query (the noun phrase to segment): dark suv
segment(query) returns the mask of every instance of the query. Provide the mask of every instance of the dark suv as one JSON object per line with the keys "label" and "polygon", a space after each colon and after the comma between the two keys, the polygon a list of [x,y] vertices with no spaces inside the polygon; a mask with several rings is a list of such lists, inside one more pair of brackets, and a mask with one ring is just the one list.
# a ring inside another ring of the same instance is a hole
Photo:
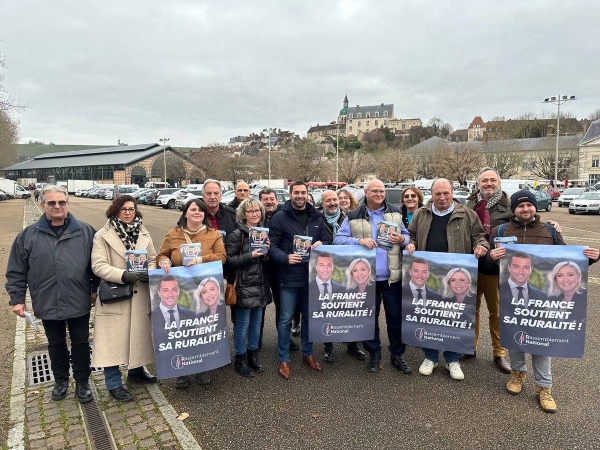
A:
{"label": "dark suv", "polygon": [[401,194],[402,192],[405,188],[396,187],[392,187],[390,188],[386,188],[386,199],[387,203],[395,206],[400,207],[402,206],[401,198]]}

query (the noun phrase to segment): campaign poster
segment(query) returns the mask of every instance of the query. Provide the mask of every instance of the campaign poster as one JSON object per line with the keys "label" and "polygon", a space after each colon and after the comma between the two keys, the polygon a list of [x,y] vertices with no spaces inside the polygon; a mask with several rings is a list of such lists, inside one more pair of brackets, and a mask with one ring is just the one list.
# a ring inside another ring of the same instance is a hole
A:
{"label": "campaign poster", "polygon": [[309,341],[314,342],[353,342],[373,339],[375,331],[375,250],[369,250],[362,246],[345,246],[321,245],[311,251],[309,267]]}
{"label": "campaign poster", "polygon": [[585,341],[587,300],[588,262],[582,251],[587,247],[578,246],[513,244],[504,246],[507,250],[506,256],[500,260],[499,290],[500,294],[500,325],[501,345],[508,349],[538,355],[571,358],[583,358]]}
{"label": "campaign poster", "polygon": [[410,255],[405,250],[403,258],[402,315],[402,342],[409,345],[468,354],[474,354],[477,279],[477,260],[473,254],[463,254],[417,251]]}
{"label": "campaign poster", "polygon": [[227,325],[222,264],[217,261],[186,267],[172,267],[167,275],[162,268],[149,271],[149,283],[151,295],[153,339],[158,379],[165,379],[208,371],[231,363]]}

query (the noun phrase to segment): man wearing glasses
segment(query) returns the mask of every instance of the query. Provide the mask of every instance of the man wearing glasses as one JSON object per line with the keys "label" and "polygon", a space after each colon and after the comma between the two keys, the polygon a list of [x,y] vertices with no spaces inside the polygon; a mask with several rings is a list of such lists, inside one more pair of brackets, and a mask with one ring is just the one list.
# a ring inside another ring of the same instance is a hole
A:
{"label": "man wearing glasses", "polygon": [[[382,300],[384,305],[392,366],[405,374],[409,374],[413,371],[402,356],[406,347],[401,341],[401,292],[402,248],[408,243],[409,239],[408,231],[403,224],[400,209],[386,202],[386,192],[383,184],[378,178],[369,181],[365,189],[365,203],[348,213],[334,239],[334,245],[362,245],[370,249],[376,248],[376,293],[375,334],[374,339],[362,343],[370,355],[370,359],[368,368],[369,372],[375,373],[379,371],[381,356],[381,346],[378,319]],[[388,251],[377,247],[376,239],[378,223],[383,220],[396,223],[400,232],[390,231],[389,241],[394,247]]]}
{"label": "man wearing glasses", "polygon": [[[15,314],[25,318],[25,295],[29,286],[33,311],[36,317],[42,320],[48,343],[48,349],[55,385],[51,395],[53,400],[62,400],[67,394],[69,380],[70,356],[76,387],[76,395],[81,404],[94,399],[89,384],[90,369],[89,323],[90,311],[95,301],[99,280],[93,273],[91,267],[91,253],[95,231],[90,225],[79,221],[69,212],[67,192],[63,187],[45,186],[40,193],[40,203],[43,213],[39,220],[19,233],[12,245],[6,273],[6,289],[10,297],[10,305]],[[67,326],[71,343],[71,355],[68,350],[66,342],[66,330]]]}
{"label": "man wearing glasses", "polygon": [[243,200],[247,199],[250,195],[250,190],[249,185],[245,182],[241,181],[236,185],[235,192],[235,198],[227,205],[235,210]]}

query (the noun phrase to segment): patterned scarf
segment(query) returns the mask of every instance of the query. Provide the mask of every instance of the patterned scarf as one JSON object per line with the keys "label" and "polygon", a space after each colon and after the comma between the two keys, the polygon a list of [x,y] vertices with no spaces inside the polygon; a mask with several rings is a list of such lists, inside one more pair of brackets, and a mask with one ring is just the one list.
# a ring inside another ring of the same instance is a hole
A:
{"label": "patterned scarf", "polygon": [[135,250],[135,246],[137,242],[142,222],[140,218],[136,216],[131,223],[126,223],[115,216],[110,219],[111,224],[115,230],[117,234],[125,246],[127,250]]}
{"label": "patterned scarf", "polygon": [[333,215],[327,214],[329,213],[325,210],[324,209],[323,214],[325,219],[332,228],[333,233],[334,237],[337,233],[340,227],[338,221],[342,212],[341,208],[338,208],[337,213]]}
{"label": "patterned scarf", "polygon": [[[496,205],[501,198],[503,193],[502,189],[498,189],[491,197],[488,201],[487,199],[487,204],[486,209],[490,209],[495,205]],[[477,201],[479,202],[484,199],[480,191],[477,191]]]}
{"label": "patterned scarf", "polygon": [[482,195],[480,191],[477,192],[477,203],[474,209],[480,220],[486,234],[486,237],[489,237],[491,230],[491,220],[489,212],[490,208],[491,208],[498,203],[502,196],[502,190],[498,189],[491,197],[488,201],[484,200]]}

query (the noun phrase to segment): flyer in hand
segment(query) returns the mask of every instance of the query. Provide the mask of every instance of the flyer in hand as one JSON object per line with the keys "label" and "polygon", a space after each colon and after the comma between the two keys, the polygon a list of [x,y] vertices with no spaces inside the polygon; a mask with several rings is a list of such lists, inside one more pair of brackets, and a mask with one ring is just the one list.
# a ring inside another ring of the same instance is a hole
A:
{"label": "flyer in hand", "polygon": [[148,272],[148,259],[146,250],[127,250],[125,253],[126,263],[126,267],[128,272]]}
{"label": "flyer in hand", "polygon": [[269,235],[269,229],[264,227],[251,227],[249,237],[250,235],[250,247],[251,251],[256,249],[260,249],[263,254],[267,254],[268,250],[267,243]]}
{"label": "flyer in hand", "polygon": [[310,260],[310,256],[312,243],[312,237],[308,236],[296,235],[294,237],[293,250],[294,254],[298,254],[302,256],[302,262],[307,262]]}
{"label": "flyer in hand", "polygon": [[180,245],[180,251],[182,258],[182,262],[185,267],[194,261],[196,257],[201,257],[202,255],[201,243],[187,243]]}

